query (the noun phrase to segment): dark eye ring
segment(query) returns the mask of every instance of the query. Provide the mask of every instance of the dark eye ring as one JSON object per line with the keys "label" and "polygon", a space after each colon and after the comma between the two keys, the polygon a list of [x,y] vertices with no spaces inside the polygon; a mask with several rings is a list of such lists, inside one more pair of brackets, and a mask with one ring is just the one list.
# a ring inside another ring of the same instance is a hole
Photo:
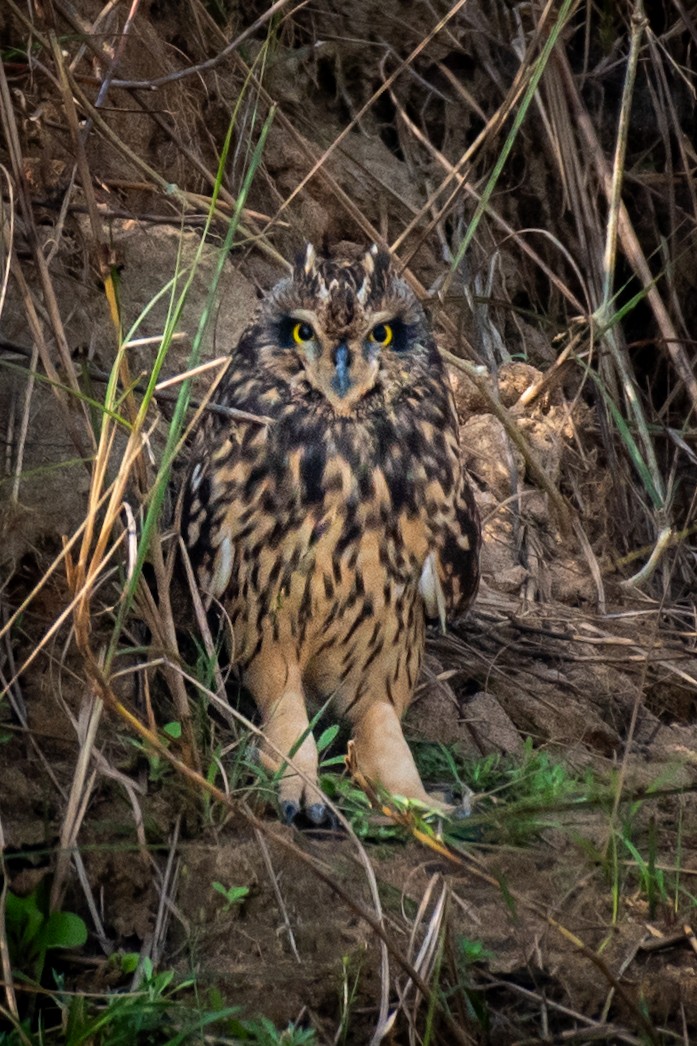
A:
{"label": "dark eye ring", "polygon": [[304,322],[298,322],[293,325],[292,334],[293,339],[296,344],[303,344],[313,340],[314,338],[314,332],[311,326]]}
{"label": "dark eye ring", "polygon": [[383,323],[375,326],[369,336],[370,341],[383,347],[389,346],[393,342],[394,333],[392,325]]}

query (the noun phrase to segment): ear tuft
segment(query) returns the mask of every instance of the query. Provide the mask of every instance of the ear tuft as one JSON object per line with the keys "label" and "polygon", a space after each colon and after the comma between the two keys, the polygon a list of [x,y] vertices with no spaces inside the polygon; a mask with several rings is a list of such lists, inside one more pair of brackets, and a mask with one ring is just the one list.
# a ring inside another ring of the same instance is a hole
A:
{"label": "ear tuft", "polygon": [[363,259],[363,266],[368,277],[372,276],[374,269],[374,262],[377,252],[377,245],[374,244],[369,250],[365,252]]}
{"label": "ear tuft", "polygon": [[309,241],[306,247],[303,265],[305,275],[309,276],[315,266],[316,258],[316,252],[314,247]]}
{"label": "ear tuft", "polygon": [[312,276],[315,269],[317,255],[314,245],[308,242],[303,250],[296,255],[294,267],[294,278],[297,280],[304,280]]}
{"label": "ear tuft", "polygon": [[368,253],[372,256],[372,283],[374,288],[378,294],[384,293],[387,285],[388,275],[392,270],[392,262],[391,257],[388,251],[380,248],[376,245],[373,245]]}

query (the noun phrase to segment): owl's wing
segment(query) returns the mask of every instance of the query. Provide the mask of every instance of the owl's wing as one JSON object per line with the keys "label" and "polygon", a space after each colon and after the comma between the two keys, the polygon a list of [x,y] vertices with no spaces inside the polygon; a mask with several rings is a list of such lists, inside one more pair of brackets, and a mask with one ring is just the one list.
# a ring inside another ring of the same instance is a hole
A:
{"label": "owl's wing", "polygon": [[239,468],[241,455],[234,425],[229,425],[226,439],[219,426],[208,424],[200,428],[194,443],[188,473],[183,487],[180,524],[180,528],[200,589],[209,596],[220,598],[229,584],[233,568],[234,548],[226,521],[227,511],[226,497],[231,502],[233,485],[231,478]]}
{"label": "owl's wing", "polygon": [[479,515],[467,476],[463,469],[460,474],[458,487],[452,512],[439,523],[435,530],[435,547],[426,559],[420,581],[420,590],[424,599],[427,617],[440,621],[441,627],[445,631],[445,622],[461,616],[467,609],[476,595],[480,577],[479,560],[481,537]]}

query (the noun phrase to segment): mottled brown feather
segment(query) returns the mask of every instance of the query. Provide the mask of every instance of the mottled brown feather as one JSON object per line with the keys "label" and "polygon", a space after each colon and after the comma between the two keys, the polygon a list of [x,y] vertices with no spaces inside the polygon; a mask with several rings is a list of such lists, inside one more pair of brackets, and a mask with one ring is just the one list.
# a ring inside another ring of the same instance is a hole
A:
{"label": "mottled brown feather", "polygon": [[[276,766],[308,728],[306,697],[331,698],[337,713],[348,717],[354,729],[358,764],[367,777],[400,794],[428,801],[398,722],[412,697],[423,653],[426,606],[419,584],[428,558],[435,566],[445,611],[452,618],[464,612],[477,591],[480,536],[478,514],[460,455],[457,418],[448,378],[424,313],[407,284],[396,276],[387,255],[374,249],[364,254],[318,257],[309,246],[292,273],[269,293],[237,345],[215,397],[219,403],[273,419],[268,425],[209,415],[196,436],[184,492],[182,530],[202,591],[222,602],[233,624],[236,662],[262,713],[270,763]],[[322,799],[316,785],[317,753],[312,736],[306,737],[281,782],[281,801],[288,817],[304,804],[316,820],[323,815]],[[312,331],[311,342],[292,336],[297,323]],[[389,345],[376,344],[382,337],[388,323],[392,333]]]}

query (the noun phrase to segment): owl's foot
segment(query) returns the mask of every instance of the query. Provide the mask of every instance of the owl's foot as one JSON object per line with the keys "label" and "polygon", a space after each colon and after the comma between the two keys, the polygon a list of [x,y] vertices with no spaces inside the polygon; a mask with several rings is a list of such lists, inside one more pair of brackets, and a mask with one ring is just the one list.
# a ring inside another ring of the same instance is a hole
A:
{"label": "owl's foot", "polygon": [[470,817],[472,792],[468,790],[460,801],[454,803],[452,793],[448,790],[428,792],[423,785],[410,750],[403,735],[398,715],[393,706],[385,702],[375,702],[363,711],[361,717],[356,723],[355,736],[349,761],[358,779],[362,777],[373,785],[378,785],[394,795],[413,801],[446,818],[459,821]]}
{"label": "owl's foot", "polygon": [[356,723],[353,750],[356,768],[369,782],[379,785],[393,794],[418,801],[445,815],[451,815],[452,805],[427,792],[421,780],[411,752],[404,737],[398,715],[392,704],[382,701],[376,701],[364,709]]}
{"label": "owl's foot", "polygon": [[[311,744],[303,753],[304,743],[295,755],[288,758],[288,764],[283,771],[279,785],[279,804],[282,820],[287,824],[295,823],[301,816],[313,826],[320,826],[331,821],[332,817],[323,795],[316,782],[317,769],[316,758],[313,759],[314,739]],[[270,756],[267,752],[262,755],[262,761],[272,772],[277,772],[281,764],[279,760]]]}
{"label": "owl's foot", "polygon": [[324,802],[315,803],[302,809],[296,802],[289,800],[280,802],[282,821],[288,825],[307,822],[309,827],[326,828],[330,830],[335,830],[339,827],[339,823],[335,815]]}
{"label": "owl's foot", "polygon": [[471,789],[465,786],[461,797],[456,799],[451,789],[447,788],[431,790],[427,793],[429,797],[429,804],[437,811],[453,821],[464,821],[472,815],[473,801],[475,794]]}
{"label": "owl's foot", "polygon": [[272,703],[256,698],[264,716],[263,733],[265,741],[259,753],[260,762],[278,778],[278,795],[281,817],[286,824],[294,823],[302,815],[311,826],[324,825],[330,818],[325,798],[318,785],[318,751],[308,720],[304,698],[298,672],[290,673],[284,670],[284,678],[295,683],[296,687],[287,690]]}

